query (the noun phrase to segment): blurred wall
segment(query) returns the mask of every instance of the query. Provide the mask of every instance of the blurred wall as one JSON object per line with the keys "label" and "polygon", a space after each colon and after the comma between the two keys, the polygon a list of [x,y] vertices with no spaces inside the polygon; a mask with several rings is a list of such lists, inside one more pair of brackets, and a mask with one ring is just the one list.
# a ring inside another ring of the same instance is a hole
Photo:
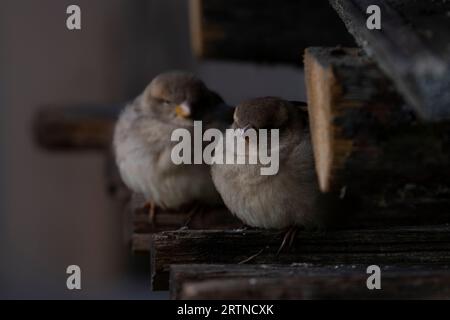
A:
{"label": "blurred wall", "polygon": [[112,216],[103,188],[102,158],[95,154],[63,154],[44,152],[34,145],[31,139],[30,122],[37,107],[47,103],[105,103],[123,100],[125,96],[124,60],[127,29],[127,1],[119,0],[97,1],[76,1],[82,8],[83,31],[79,32],[68,31],[65,26],[66,8],[71,2],[58,0],[30,1],[3,1],[1,10],[3,29],[1,70],[4,84],[3,105],[5,109],[6,143],[3,147],[5,178],[5,209],[2,213],[1,221],[4,231],[2,245],[2,270],[6,276],[6,285],[1,286],[4,295],[11,297],[57,297],[65,293],[66,267],[71,264],[80,264],[83,273],[84,291],[70,294],[76,296],[103,294],[119,270],[118,257],[112,248],[117,247],[119,228],[115,225],[116,217]]}
{"label": "blurred wall", "polygon": [[[55,0],[2,0],[0,11],[1,36],[0,41],[0,91],[2,138],[0,153],[0,177],[3,185],[0,196],[0,241],[0,297],[51,298],[141,297],[146,298],[158,297],[147,291],[149,278],[142,280],[139,288],[125,285],[127,276],[123,274],[125,257],[121,237],[121,217],[115,214],[104,189],[102,156],[95,154],[51,153],[39,149],[31,139],[30,122],[38,107],[44,104],[103,103],[124,102],[139,93],[151,78],[159,72],[169,69],[189,69],[199,73],[212,88],[220,92],[232,104],[245,98],[262,95],[276,95],[294,99],[304,99],[303,77],[301,70],[280,66],[261,66],[235,63],[195,61],[190,54],[187,9],[187,1],[171,0],[79,0],[75,1]],[[82,269],[82,292],[69,292],[66,288],[66,266],[77,263]],[[66,7],[70,4],[78,4],[82,10],[82,31],[68,31],[65,26]]]}

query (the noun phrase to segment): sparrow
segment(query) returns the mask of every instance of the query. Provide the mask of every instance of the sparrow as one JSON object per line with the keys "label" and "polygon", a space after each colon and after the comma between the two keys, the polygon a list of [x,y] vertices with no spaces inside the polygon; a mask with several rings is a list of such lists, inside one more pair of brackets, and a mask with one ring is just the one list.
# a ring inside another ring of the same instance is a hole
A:
{"label": "sparrow", "polygon": [[125,107],[119,117],[115,127],[113,142],[116,161],[121,177],[128,188],[134,192],[143,195],[148,205],[150,220],[153,221],[156,207],[167,209],[177,209],[194,203],[198,203],[210,206],[220,205],[222,201],[212,181],[209,166],[205,164],[174,164],[171,158],[172,147],[178,142],[171,142],[171,133],[178,128],[186,128],[192,135],[194,121],[204,121],[209,126],[225,127],[231,123],[232,111],[230,116],[227,116],[228,109],[223,100],[219,95],[208,89],[202,81],[191,73],[175,71],[161,74],[155,77],[140,95]]}
{"label": "sparrow", "polygon": [[[274,97],[263,97],[254,99],[241,103],[235,108],[232,129],[245,130],[252,128],[257,131],[261,129],[279,129],[279,171],[273,175],[261,175],[261,164],[220,164],[214,163],[211,168],[213,181],[225,204],[231,212],[243,221],[247,226],[269,229],[289,229],[295,227],[318,228],[322,223],[322,218],[316,206],[319,193],[319,189],[316,177],[313,153],[308,123],[308,115],[305,109],[306,103],[294,103]],[[258,148],[257,141],[247,140],[248,147],[247,152],[253,148]],[[234,151],[224,150],[225,153]]]}

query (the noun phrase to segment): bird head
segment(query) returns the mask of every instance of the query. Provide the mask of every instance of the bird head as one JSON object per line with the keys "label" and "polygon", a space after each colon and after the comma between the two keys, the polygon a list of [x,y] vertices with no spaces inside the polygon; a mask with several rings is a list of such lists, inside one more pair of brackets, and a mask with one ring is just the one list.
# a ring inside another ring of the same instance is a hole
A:
{"label": "bird head", "polygon": [[190,73],[176,71],[172,72],[163,73],[154,78],[144,92],[143,97],[143,108],[164,120],[184,122],[191,122],[195,120],[201,120],[211,104],[215,102],[213,94],[205,85],[202,81]]}
{"label": "bird head", "polygon": [[263,129],[282,129],[289,124],[289,112],[290,102],[274,97],[264,97],[262,98],[257,98],[249,100],[240,104],[235,108],[233,128],[236,129],[240,129],[245,132],[247,129],[252,128],[256,130]]}

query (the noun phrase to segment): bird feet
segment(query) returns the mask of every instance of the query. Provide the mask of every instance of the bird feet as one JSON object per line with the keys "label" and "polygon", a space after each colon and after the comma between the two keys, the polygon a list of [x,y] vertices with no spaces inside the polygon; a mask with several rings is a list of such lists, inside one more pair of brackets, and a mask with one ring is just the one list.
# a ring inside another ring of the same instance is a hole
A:
{"label": "bird feet", "polygon": [[148,215],[149,223],[153,225],[155,222],[156,206],[154,202],[150,201],[149,201],[144,205],[143,209],[147,211],[148,213]]}
{"label": "bird feet", "polygon": [[286,244],[288,248],[291,248],[293,244],[295,238],[299,229],[297,226],[290,226],[286,231],[281,244],[278,250],[276,255],[278,256],[286,246]]}
{"label": "bird feet", "polygon": [[253,260],[257,257],[263,252],[265,248],[262,248],[261,250],[249,257],[237,263],[240,264],[244,264],[249,262]]}
{"label": "bird feet", "polygon": [[197,202],[193,204],[193,205],[189,211],[188,216],[182,227],[183,228],[185,229],[188,228],[189,224],[192,220],[197,214],[201,214],[205,212],[206,211],[206,207],[202,204]]}

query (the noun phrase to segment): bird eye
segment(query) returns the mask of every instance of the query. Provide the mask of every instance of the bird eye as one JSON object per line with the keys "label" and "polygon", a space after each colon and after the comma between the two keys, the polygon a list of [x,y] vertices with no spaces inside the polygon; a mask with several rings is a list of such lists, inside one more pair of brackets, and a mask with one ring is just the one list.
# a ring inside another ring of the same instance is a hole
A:
{"label": "bird eye", "polygon": [[160,103],[164,104],[165,105],[169,105],[170,103],[170,101],[165,99],[160,99]]}
{"label": "bird eye", "polygon": [[154,101],[155,101],[159,104],[161,105],[165,105],[165,106],[170,104],[171,102],[169,100],[159,97],[153,97]]}

